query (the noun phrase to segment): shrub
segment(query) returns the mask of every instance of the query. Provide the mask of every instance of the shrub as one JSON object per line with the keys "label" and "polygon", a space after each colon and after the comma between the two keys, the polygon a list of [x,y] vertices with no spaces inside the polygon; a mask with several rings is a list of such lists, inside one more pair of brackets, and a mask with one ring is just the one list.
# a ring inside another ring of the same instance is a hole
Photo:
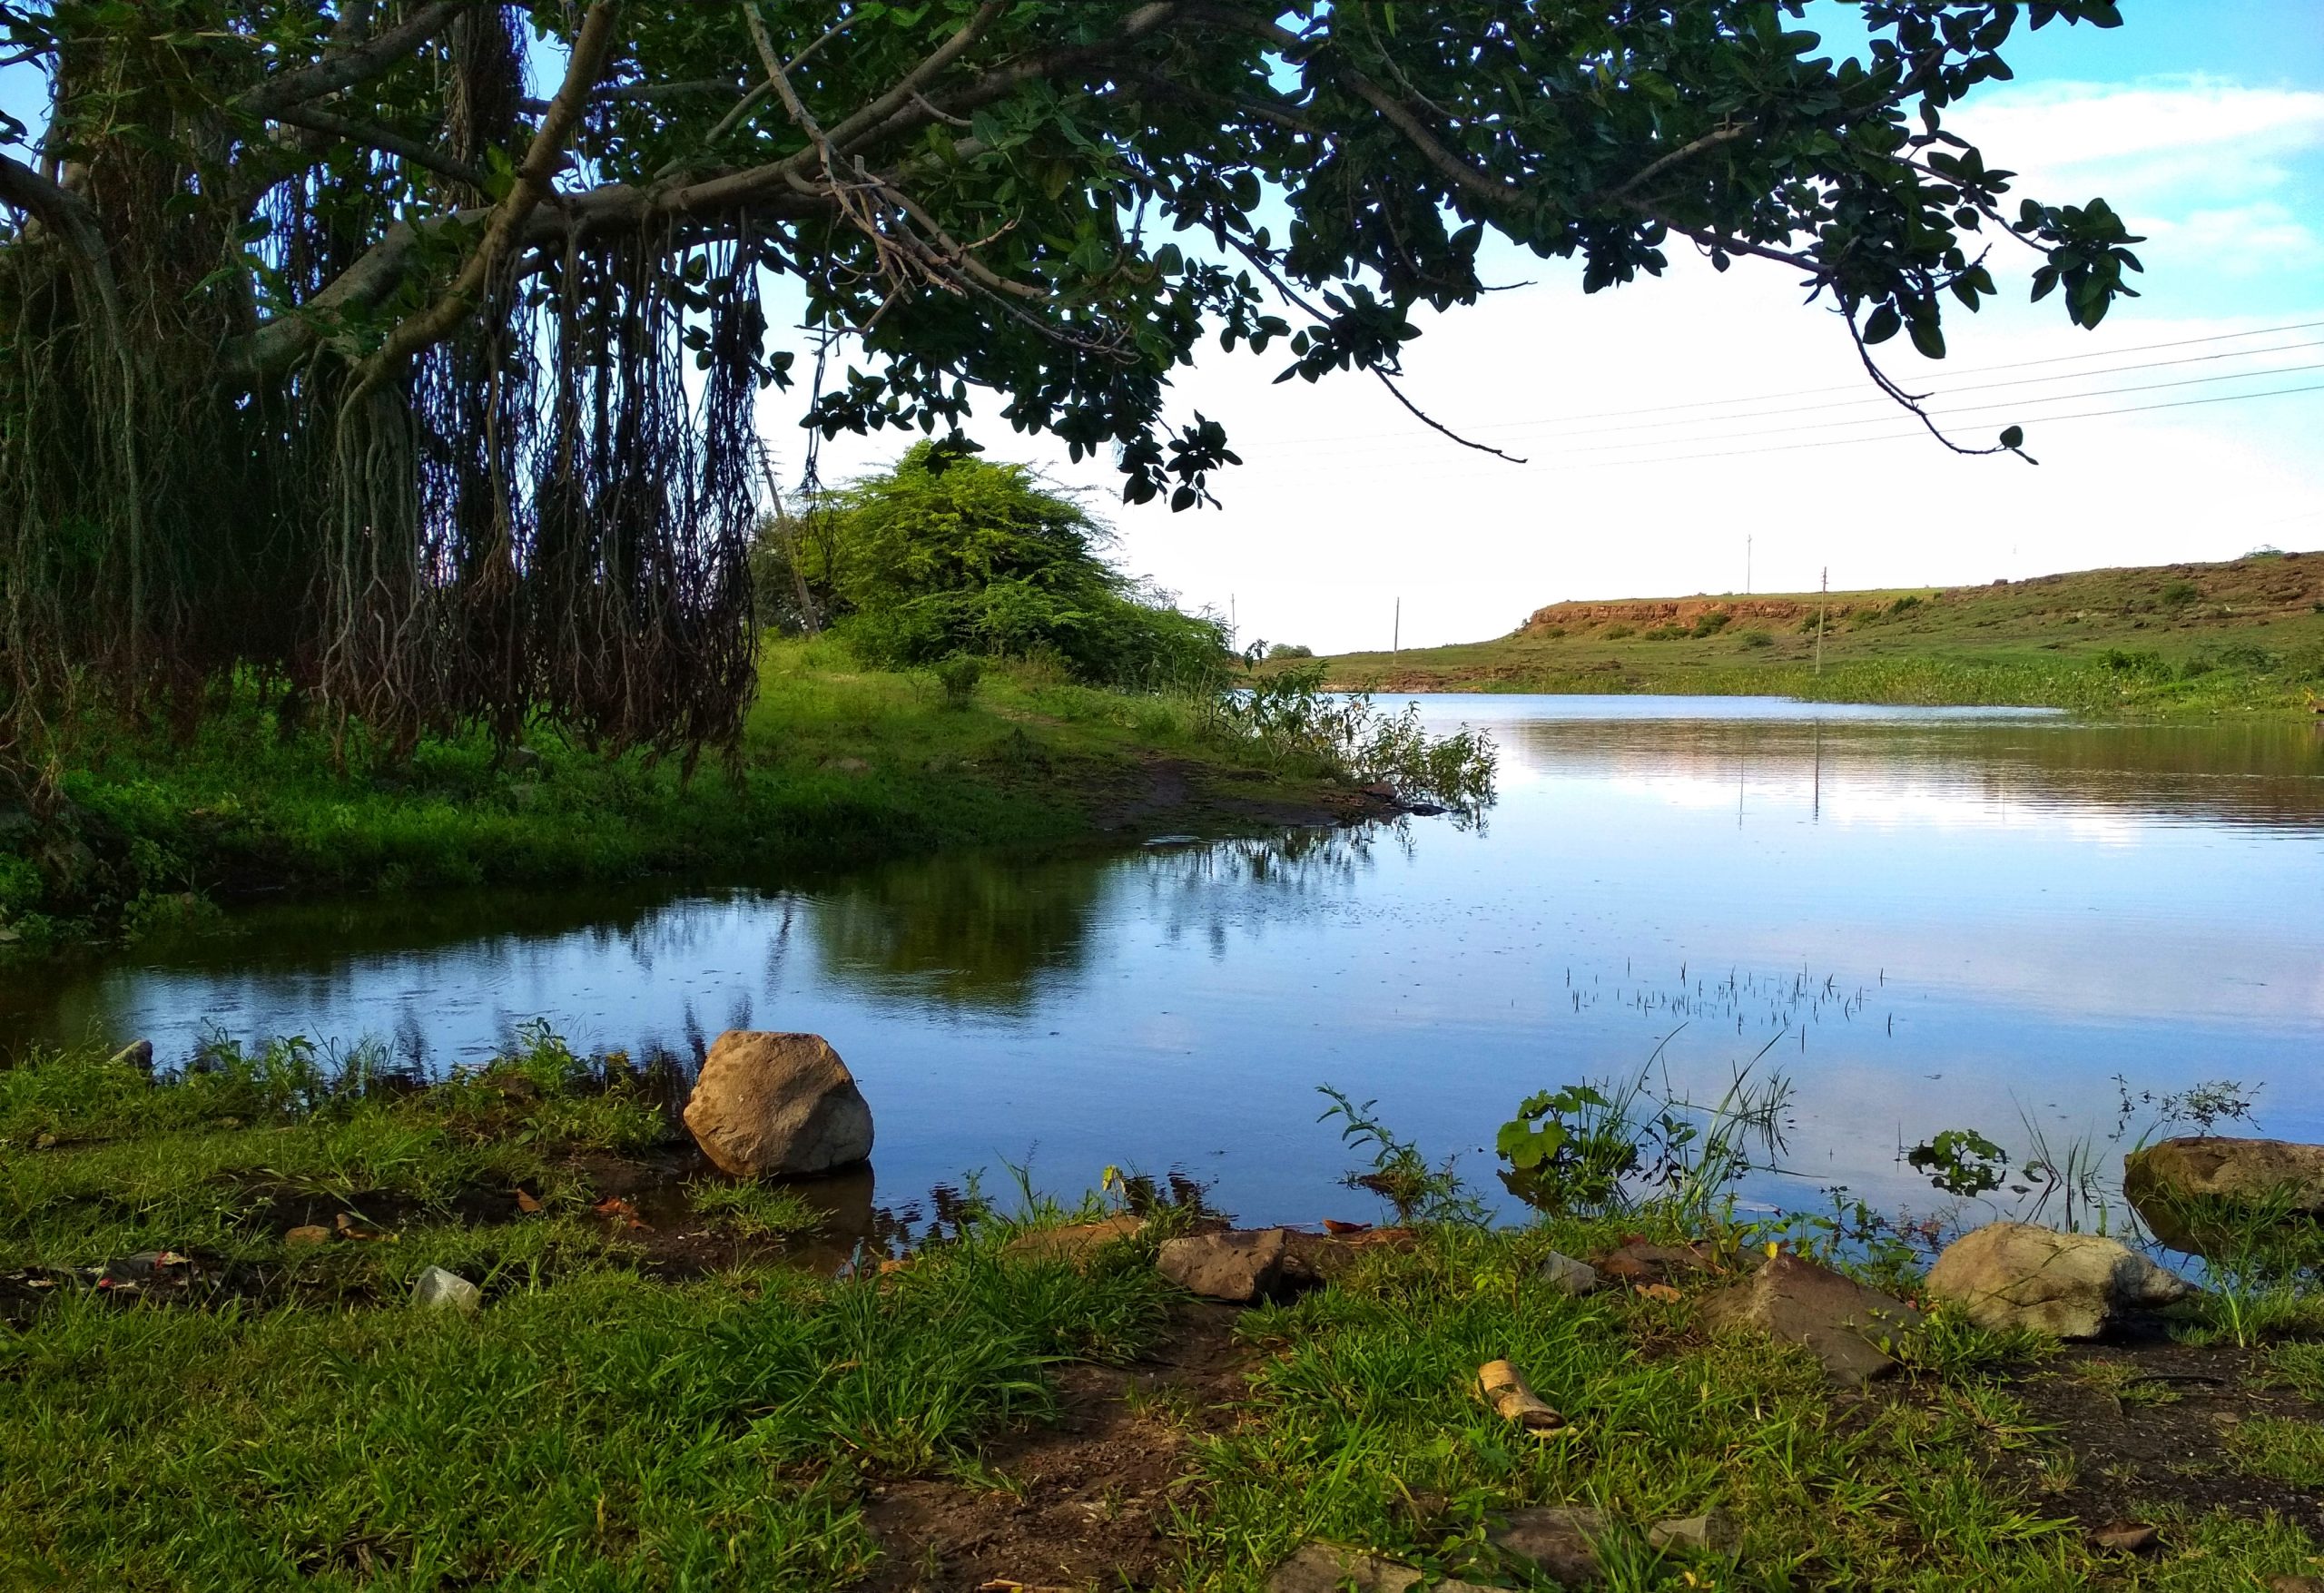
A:
{"label": "shrub", "polygon": [[1713,611],[1701,614],[1694,623],[1691,634],[1697,639],[1706,638],[1717,634],[1730,624],[1733,617],[1731,614],[1722,611]]}
{"label": "shrub", "polygon": [[1618,640],[1630,637],[1636,634],[1635,627],[1625,624],[1616,624],[1607,627],[1602,634],[1604,640]]}
{"label": "shrub", "polygon": [[1697,634],[1690,629],[1675,624],[1663,624],[1649,629],[1640,634],[1643,640],[1653,642],[1667,641],[1688,638]]}
{"label": "shrub", "polygon": [[[868,663],[889,667],[925,666],[959,654],[1021,658],[1051,655],[1085,683],[1143,686],[1216,684],[1232,660],[1225,625],[1211,616],[1183,614],[1166,596],[1115,568],[1104,556],[1111,534],[1071,497],[1050,488],[1027,466],[978,460],[959,441],[917,443],[885,474],[865,477],[832,495],[799,528],[794,548],[808,588],[840,635]],[[779,603],[788,575],[789,527],[769,526],[754,563],[763,595]]]}
{"label": "shrub", "polygon": [[1755,650],[1773,646],[1775,637],[1765,630],[1754,630],[1740,634],[1738,640],[1743,647]]}
{"label": "shrub", "polygon": [[973,655],[958,654],[936,664],[933,673],[941,689],[945,706],[962,710],[970,705],[983,672],[983,663]]}
{"label": "shrub", "polygon": [[1286,643],[1275,643],[1266,649],[1265,656],[1271,660],[1287,660],[1308,659],[1314,656],[1312,649],[1305,645]]}
{"label": "shrub", "polygon": [[2164,609],[2173,611],[2181,609],[2195,602],[2200,596],[2199,589],[2191,582],[2184,580],[2175,580],[2165,585],[2158,594],[2158,601]]}

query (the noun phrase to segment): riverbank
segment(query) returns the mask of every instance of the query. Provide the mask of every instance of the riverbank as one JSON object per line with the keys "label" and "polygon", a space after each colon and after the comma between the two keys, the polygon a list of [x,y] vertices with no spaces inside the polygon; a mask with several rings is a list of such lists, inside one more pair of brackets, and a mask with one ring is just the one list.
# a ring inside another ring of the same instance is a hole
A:
{"label": "riverbank", "polygon": [[964,703],[950,703],[934,677],[864,669],[837,643],[769,640],[737,767],[704,763],[688,782],[675,761],[606,756],[544,736],[503,761],[483,735],[424,742],[408,762],[333,768],[326,738],[310,728],[284,737],[273,712],[252,702],[206,718],[191,745],[133,740],[93,725],[60,783],[66,804],[48,824],[0,805],[0,954],[39,953],[198,921],[235,902],[461,886],[606,883],[650,875],[731,880],[967,846],[1044,846],[1170,831],[1216,834],[1379,815],[1394,805],[1352,787],[1328,758],[1227,726],[1198,698],[1098,691],[1030,666],[993,664]]}
{"label": "riverbank", "polygon": [[[284,1046],[154,1084],[131,1058],[44,1057],[0,1078],[0,1558],[26,1585],[803,1588],[1167,1588],[1249,1593],[1305,1544],[1341,1544],[1479,1588],[1561,1585],[1512,1556],[1557,1509],[1586,1510],[1600,1587],[2249,1590],[2324,1569],[2324,1378],[2314,1301],[2290,1303],[2258,1336],[2211,1297],[2174,1307],[2129,1337],[2070,1347],[1971,1326],[1892,1251],[1876,1264],[1819,1245],[1815,1221],[1753,1224],[1720,1205],[1650,1199],[1616,1214],[1486,1229],[1454,1217],[1401,1227],[1350,1190],[1317,1190],[1317,1214],[1384,1225],[1289,1242],[1304,1285],[1245,1308],[1194,1297],[1157,1270],[1163,1244],[1211,1225],[1206,1213],[1135,1179],[1068,1207],[971,1188],[907,1228],[825,1187],[728,1184],[670,1145],[671,1075],[622,1059],[580,1060],[542,1034],[491,1067],[428,1088]],[[1928,1323],[1884,1341],[1900,1365],[1873,1383],[1836,1386],[1810,1352],[1707,1321],[1709,1301],[1751,1275],[1771,1244],[1934,1305]],[[1512,1361],[1563,1420],[1535,1437],[1477,1397],[1481,1364]],[[413,1283],[433,1265],[480,1285],[473,1313],[413,1304]],[[1600,1287],[1581,1294],[1543,1266],[1552,1252],[1600,1260]]]}
{"label": "riverbank", "polygon": [[1782,695],[1810,701],[1934,705],[2053,706],[2093,716],[2189,719],[2251,714],[2312,716],[2324,694],[2324,554],[2273,554],[2225,563],[2091,571],[1974,587],[1571,602],[1542,607],[1509,637],[1445,647],[1342,654],[1324,661],[1329,684],[1388,692],[1508,692]]}

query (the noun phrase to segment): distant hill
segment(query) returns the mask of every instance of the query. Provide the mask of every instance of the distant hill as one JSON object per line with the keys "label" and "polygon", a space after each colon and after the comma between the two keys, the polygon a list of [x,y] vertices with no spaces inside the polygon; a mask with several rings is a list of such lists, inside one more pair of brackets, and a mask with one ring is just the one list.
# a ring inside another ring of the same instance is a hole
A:
{"label": "distant hill", "polygon": [[[1505,638],[1437,648],[1345,654],[1324,661],[1330,684],[1392,691],[1541,691],[1755,693],[1881,702],[2050,703],[2096,712],[2209,713],[2259,710],[2309,711],[2324,690],[2324,552],[2267,553],[2228,562],[2098,569],[1969,586],[1561,601],[1540,608]],[[1822,666],[1816,664],[1820,612]]]}

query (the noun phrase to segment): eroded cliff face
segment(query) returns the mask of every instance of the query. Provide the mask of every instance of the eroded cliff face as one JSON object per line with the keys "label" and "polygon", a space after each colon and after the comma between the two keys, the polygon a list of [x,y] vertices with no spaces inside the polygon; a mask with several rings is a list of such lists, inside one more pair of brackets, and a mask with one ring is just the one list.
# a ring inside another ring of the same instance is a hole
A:
{"label": "eroded cliff face", "polygon": [[[1814,598],[1696,596],[1679,598],[1563,602],[1536,610],[1519,629],[1518,634],[1535,634],[1554,629],[1570,632],[1619,623],[1643,629],[1667,624],[1692,625],[1703,614],[1724,613],[1738,625],[1758,621],[1771,625],[1796,624],[1817,612]],[[1859,595],[1846,599],[1835,595],[1827,613],[1835,620],[1865,603]]]}

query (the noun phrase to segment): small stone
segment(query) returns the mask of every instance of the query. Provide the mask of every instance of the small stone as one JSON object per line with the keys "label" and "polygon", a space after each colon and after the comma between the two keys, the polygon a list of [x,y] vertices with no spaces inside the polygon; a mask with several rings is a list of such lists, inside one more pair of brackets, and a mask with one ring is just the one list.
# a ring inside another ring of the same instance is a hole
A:
{"label": "small stone", "polygon": [[2096,1548],[2105,1551],[2137,1554],[2152,1551],[2160,1546],[2159,1529],[2150,1526],[2127,1522],[2115,1522],[2092,1533],[2092,1541]]}
{"label": "small stone", "polygon": [[1633,1283],[1661,1282],[1675,1274],[1704,1270],[1709,1264],[1703,1254],[1692,1247],[1659,1245],[1641,1241],[1631,1241],[1614,1250],[1596,1263],[1596,1270],[1609,1279]]}
{"label": "small stone", "polygon": [[1032,1261],[1060,1261],[1083,1269],[1107,1245],[1134,1238],[1145,1230],[1145,1220],[1128,1213],[1097,1221],[1038,1230],[1020,1235],[1008,1243],[1005,1253],[1012,1257]]}
{"label": "small stone", "polygon": [[1336,1545],[1311,1541],[1277,1566],[1265,1583],[1266,1593],[1342,1593],[1352,1588],[1357,1593],[1405,1593],[1423,1580],[1420,1571]]}
{"label": "small stone", "polygon": [[2029,1224],[1997,1222],[1979,1228],[1949,1244],[1930,1272],[1925,1284],[1931,1297],[1959,1303],[1976,1324],[1991,1332],[2024,1328],[2053,1339],[2098,1338],[2126,1312],[2172,1303],[2191,1293],[2189,1283],[2112,1239],[2093,1234],[2070,1234]]}
{"label": "small stone", "polygon": [[55,1134],[44,1131],[35,1136],[33,1141],[33,1148],[36,1150],[44,1150],[54,1148],[58,1142]]}
{"label": "small stone", "polygon": [[1800,1344],[1812,1352],[1834,1382],[1853,1387],[1894,1371],[1896,1363],[1884,1346],[1896,1334],[1921,1323],[1921,1313],[1905,1303],[1859,1284],[1812,1261],[1785,1253],[1770,1258],[1751,1277],[1706,1299],[1699,1309],[1702,1322],[1712,1329],[1746,1323],[1780,1341]]}
{"label": "small stone", "polygon": [[288,1248],[300,1248],[322,1245],[330,1240],[332,1229],[321,1224],[304,1224],[290,1228],[284,1234],[283,1242]]}
{"label": "small stone", "polygon": [[1597,1579],[1601,1568],[1595,1543],[1606,1534],[1610,1524],[1603,1512],[1588,1507],[1532,1507],[1514,1512],[1504,1529],[1488,1533],[1488,1541],[1506,1554],[1523,1561],[1561,1587],[1581,1587]]}
{"label": "small stone", "polygon": [[1659,1551],[1679,1553],[1731,1553],[1739,1539],[1739,1532],[1725,1512],[1715,1509],[1699,1516],[1659,1521],[1647,1529],[1649,1546]]}
{"label": "small stone", "polygon": [[1552,1251],[1544,1257],[1539,1267],[1540,1275],[1553,1287],[1569,1295],[1581,1296],[1590,1294],[1602,1286],[1603,1282],[1597,1269],[1584,1263]]}
{"label": "small stone", "polygon": [[1161,1244],[1156,1265],[1165,1278],[1198,1295],[1239,1304],[1286,1298],[1310,1274],[1290,1265],[1290,1244],[1285,1229],[1204,1234],[1174,1238]]}
{"label": "small stone", "polygon": [[471,1313],[480,1308],[481,1292],[478,1285],[440,1267],[429,1266],[419,1274],[414,1285],[412,1302],[415,1306],[435,1309],[453,1309]]}

